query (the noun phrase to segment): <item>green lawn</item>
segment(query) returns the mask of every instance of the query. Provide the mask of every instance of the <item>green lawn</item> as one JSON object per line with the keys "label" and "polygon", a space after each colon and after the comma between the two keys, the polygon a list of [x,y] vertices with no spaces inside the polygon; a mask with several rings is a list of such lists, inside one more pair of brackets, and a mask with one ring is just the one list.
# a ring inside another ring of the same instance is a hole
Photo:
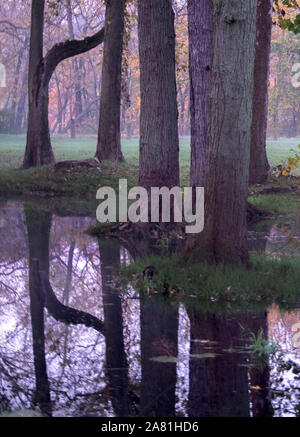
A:
{"label": "green lawn", "polygon": [[[52,140],[53,147],[56,159],[58,161],[73,159],[77,160],[90,158],[95,154],[96,146],[96,137],[90,136],[86,136],[73,139],[66,137],[54,137]],[[0,168],[15,168],[21,165],[24,153],[26,138],[22,135],[6,135],[0,134]],[[138,160],[139,154],[139,140],[135,138],[130,140],[124,139],[122,141],[122,147],[126,159],[133,162]],[[190,139],[188,137],[180,139],[181,151],[181,162],[188,165],[189,157],[189,151]]]}
{"label": "green lawn", "polygon": [[[0,192],[8,194],[22,194],[32,192],[50,192],[54,195],[67,194],[78,196],[95,196],[95,189],[100,185],[109,185],[117,187],[119,178],[127,178],[130,186],[136,184],[138,179],[139,152],[138,147],[139,142],[137,138],[129,140],[123,139],[122,144],[123,151],[126,161],[117,167],[112,163],[104,162],[102,166],[103,171],[101,175],[95,172],[90,174],[74,172],[70,173],[63,171],[54,175],[49,167],[45,167],[23,171],[18,170],[22,163],[26,141],[25,136],[9,135],[0,135]],[[79,160],[93,157],[96,149],[96,136],[85,136],[72,140],[66,137],[54,137],[52,141],[55,155],[57,162],[72,159]],[[300,139],[281,139],[277,141],[269,141],[267,149],[269,160],[271,165],[283,164],[291,154],[291,149],[296,149],[300,141]],[[180,138],[180,151],[181,185],[188,185],[189,179],[190,141],[189,137]]]}
{"label": "green lawn", "polygon": [[[67,137],[54,137],[52,140],[55,156],[57,161],[72,159],[85,159],[93,156],[96,148],[96,137],[90,136],[84,136],[73,140]],[[24,135],[6,135],[0,134],[0,168],[15,168],[20,166],[23,158],[26,139]],[[290,154],[290,150],[297,147],[300,142],[300,138],[296,139],[289,139],[283,138],[276,141],[268,141],[267,151],[271,166],[284,163]],[[127,161],[136,161],[138,158],[138,146],[139,140],[136,138],[131,140],[123,139],[122,142],[123,151]],[[180,157],[181,167],[189,166],[189,155],[190,137],[185,137],[180,139]]]}

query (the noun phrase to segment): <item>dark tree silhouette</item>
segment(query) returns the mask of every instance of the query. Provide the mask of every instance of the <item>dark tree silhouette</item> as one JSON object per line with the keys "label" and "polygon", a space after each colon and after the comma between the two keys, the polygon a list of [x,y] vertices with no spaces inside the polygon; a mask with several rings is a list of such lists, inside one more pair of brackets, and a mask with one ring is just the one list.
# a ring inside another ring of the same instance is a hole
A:
{"label": "dark tree silhouette", "polygon": [[58,64],[66,59],[86,52],[96,47],[103,42],[104,36],[104,29],[102,29],[94,35],[81,40],[68,40],[55,45],[49,51],[44,58],[43,55],[44,8],[45,4],[45,0],[33,0],[32,5],[31,28],[28,83],[29,105],[27,140],[25,154],[23,164],[24,169],[31,167],[49,164],[54,162],[54,156],[51,145],[48,119],[49,87],[50,80]]}

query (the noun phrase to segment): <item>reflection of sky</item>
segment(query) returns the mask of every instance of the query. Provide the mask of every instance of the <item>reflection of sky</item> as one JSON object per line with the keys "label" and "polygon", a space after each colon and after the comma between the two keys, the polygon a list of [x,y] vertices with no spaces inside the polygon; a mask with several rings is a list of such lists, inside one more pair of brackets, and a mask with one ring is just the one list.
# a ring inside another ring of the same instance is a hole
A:
{"label": "reflection of sky", "polygon": [[0,65],[0,88],[5,88],[6,86],[6,72],[5,67],[1,62]]}
{"label": "reflection of sky", "polygon": [[141,369],[140,358],[141,352],[140,343],[141,339],[140,324],[140,304],[138,299],[129,299],[123,299],[122,305],[123,317],[123,327],[125,347],[125,351],[127,356],[129,368],[129,376],[131,380],[135,383],[139,382],[141,378]]}
{"label": "reflection of sky", "polygon": [[[268,316],[268,333],[270,340],[279,345],[285,362],[292,360],[300,366],[300,347],[295,347],[293,340],[295,333],[292,329],[293,326],[300,321],[300,310],[290,312],[280,312],[279,308],[274,306],[270,310]],[[291,401],[295,406],[299,401],[300,379],[295,381],[295,375],[292,370],[284,370],[284,372],[280,374],[281,378],[278,378],[278,367],[275,362],[271,374],[274,384],[273,389],[279,392],[290,392]],[[279,396],[274,406],[275,406],[276,415],[292,416],[294,412],[290,409],[290,402]],[[294,386],[294,391],[289,388]]]}
{"label": "reflection of sky", "polygon": [[[299,256],[300,252],[300,225],[299,216],[289,222],[285,222],[280,218],[276,221],[272,220],[269,224],[267,232],[266,229],[260,231],[260,223],[253,225],[251,230],[248,236],[250,243],[260,242],[264,242],[265,251],[270,258],[276,258],[282,256]],[[261,246],[258,250],[262,250]]]}
{"label": "reflection of sky", "polygon": [[176,396],[177,400],[176,411],[178,411],[185,416],[187,415],[187,405],[189,389],[189,366],[190,344],[190,324],[188,316],[184,306],[181,305],[179,308],[179,315],[178,338],[178,356],[179,360],[177,364],[177,377]]}
{"label": "reflection of sky", "polygon": [[[34,388],[34,374],[32,350],[32,339],[29,309],[27,243],[25,238],[23,218],[19,205],[15,206],[18,214],[13,214],[14,204],[9,204],[9,213],[0,210],[1,236],[8,236],[1,239],[0,250],[0,395],[10,399],[10,409],[28,408]],[[67,415],[72,416],[90,414],[109,416],[113,414],[107,390],[107,382],[105,374],[105,342],[103,336],[94,330],[83,326],[67,326],[54,320],[46,313],[45,323],[46,357],[51,389],[51,395],[54,405],[54,415]],[[88,312],[103,320],[102,293],[99,250],[98,243],[82,232],[89,226],[90,219],[53,217],[50,250],[51,270],[50,275],[52,284],[57,297],[61,300],[65,283],[71,242],[75,245],[72,264],[72,285],[68,305]],[[129,375],[132,385],[138,385],[141,379],[140,340],[140,325],[139,302],[132,289],[127,295],[122,297],[125,349],[129,366]],[[189,371],[190,325],[188,315],[181,305],[179,311],[178,352],[176,397],[176,411],[186,416],[189,387]],[[292,325],[300,321],[300,312],[282,313],[274,306],[269,312],[268,322],[270,339],[280,344],[285,354],[284,359],[292,359],[299,363],[299,350],[292,349]],[[281,373],[282,381],[277,382],[276,366],[272,371],[272,385],[277,390],[281,390],[294,382],[294,377],[289,370]],[[276,414],[290,415],[290,400],[275,401]],[[123,248],[121,254],[121,261],[129,263],[130,257]],[[297,387],[291,394],[292,403],[296,404]]]}
{"label": "reflection of sky", "polygon": [[[32,338],[30,322],[28,287],[28,263],[24,249],[27,244],[24,240],[24,234],[17,234],[11,246],[6,242],[5,247],[2,238],[0,249],[2,260],[0,264],[0,331],[2,335],[0,364],[8,370],[7,379],[1,371],[0,391],[7,394],[7,398],[14,399],[11,404],[12,409],[28,407],[34,385]],[[104,338],[98,332],[83,326],[67,327],[54,321],[52,317],[46,316],[45,328],[48,373],[52,390],[51,395],[55,403],[56,415],[65,415],[66,404],[70,404],[68,410],[71,415],[83,414],[88,393],[101,400],[105,386],[104,364],[105,352]],[[51,264],[50,277],[56,295],[61,300],[64,287],[71,240],[75,242],[72,267],[72,285],[70,293],[70,306],[85,310],[103,320],[103,313],[101,295],[101,281],[99,247],[96,241],[80,232],[88,227],[90,220],[69,218],[54,218],[51,231],[50,256]],[[11,222],[13,206],[9,204],[9,213],[0,215],[2,231],[14,235],[11,227],[24,224]],[[109,402],[105,400],[103,410],[96,413],[107,415],[110,410]],[[3,263],[3,253],[9,259],[18,259],[15,263],[7,264]],[[26,395],[14,396],[15,386]],[[20,253],[16,255],[16,249],[19,245]]]}

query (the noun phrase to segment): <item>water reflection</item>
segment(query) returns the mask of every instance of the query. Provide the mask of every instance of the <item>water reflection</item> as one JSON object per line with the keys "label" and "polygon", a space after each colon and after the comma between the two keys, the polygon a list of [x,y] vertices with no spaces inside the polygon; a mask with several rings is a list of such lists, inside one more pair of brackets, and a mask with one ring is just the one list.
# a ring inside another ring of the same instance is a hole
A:
{"label": "water reflection", "polygon": [[285,361],[299,362],[299,351],[292,348],[292,326],[299,321],[299,311],[281,314],[279,309],[262,307],[254,313],[246,310],[209,313],[177,305],[166,297],[125,295],[120,286],[118,275],[120,265],[138,254],[148,254],[152,242],[140,241],[123,246],[115,239],[97,241],[84,233],[93,218],[57,217],[50,209],[10,202],[0,209],[0,330],[0,411],[11,411],[37,406],[45,415],[66,416],[173,416],[184,415],[195,417],[296,415],[299,410],[299,374],[297,368],[275,363],[272,359],[257,363],[251,360],[249,352],[250,333],[255,336],[262,332],[282,345]]}
{"label": "water reflection", "polygon": [[117,241],[112,240],[99,241],[100,258],[101,260],[102,291],[104,318],[104,325],[106,344],[106,373],[108,384],[108,389],[113,409],[116,415],[120,417],[131,416],[134,412],[134,406],[130,391],[130,385],[128,371],[128,365],[124,347],[122,306],[120,293],[120,289],[116,280],[120,265],[120,246]]}
{"label": "water reflection", "polygon": [[45,354],[44,308],[45,304],[45,296],[41,289],[41,284],[39,278],[39,270],[49,278],[49,243],[51,224],[51,214],[42,212],[38,214],[30,209],[25,209],[25,220],[28,234],[29,252],[29,285],[30,307],[33,347],[34,366],[36,387],[32,403],[39,406],[41,411],[46,415],[52,415],[50,391]]}
{"label": "water reflection", "polygon": [[251,226],[249,233],[249,240],[250,250],[267,253],[269,257],[275,258],[279,256],[299,256],[300,252],[300,227],[299,218],[297,215],[296,220],[291,219],[288,221],[284,218],[279,218],[279,220],[273,221],[275,220],[261,222]]}
{"label": "water reflection", "polygon": [[172,308],[166,301],[165,305],[156,302],[155,295],[148,299],[144,297],[141,300],[141,311],[140,315],[141,331],[141,358],[142,370],[141,393],[141,415],[144,417],[171,417],[175,416],[175,392],[177,375],[175,362],[164,362],[156,361],[157,357],[177,357],[178,347],[177,341],[178,327],[178,308]]}
{"label": "water reflection", "polygon": [[[189,315],[191,324],[190,371],[189,415],[193,417],[211,417],[221,416],[230,417],[249,416],[248,381],[247,368],[240,366],[241,361],[246,358],[240,355],[241,339],[241,327],[247,319],[243,316],[227,319],[211,314],[200,315],[190,310]],[[223,351],[218,352],[218,345],[222,345]]]}

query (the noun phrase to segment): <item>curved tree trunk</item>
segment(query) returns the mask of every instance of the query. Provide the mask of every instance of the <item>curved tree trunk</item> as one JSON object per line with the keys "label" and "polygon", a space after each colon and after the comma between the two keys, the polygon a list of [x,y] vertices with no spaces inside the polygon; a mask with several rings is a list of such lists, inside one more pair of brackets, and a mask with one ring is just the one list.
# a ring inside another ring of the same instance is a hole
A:
{"label": "curved tree trunk", "polygon": [[153,186],[158,187],[166,186],[170,188],[179,185],[179,151],[177,98],[175,68],[175,43],[174,16],[171,0],[138,0],[138,12],[139,22],[138,26],[141,84],[141,108],[140,131],[140,165],[139,184],[148,190]]}
{"label": "curved tree trunk", "polygon": [[268,178],[269,165],[266,152],[267,122],[268,116],[268,99],[269,77],[270,64],[269,62],[270,56],[272,29],[272,5],[273,1],[258,0],[257,15],[256,46],[255,58],[254,79],[253,117],[251,135],[251,151],[250,166],[249,185],[264,182]]}
{"label": "curved tree trunk", "polygon": [[48,94],[49,82],[58,64],[66,59],[86,52],[94,48],[104,41],[104,28],[92,36],[81,40],[68,40],[55,45],[51,48],[45,57],[43,57],[44,0],[32,0],[32,6],[31,31],[29,63],[29,107],[28,122],[27,141],[23,165],[24,169],[31,167],[49,164],[54,162],[54,157],[51,145],[48,118],[48,104],[49,98]]}
{"label": "curved tree trunk", "polygon": [[110,160],[123,161],[124,159],[121,151],[120,128],[121,83],[121,74],[123,45],[124,23],[125,0],[108,0],[106,8],[104,48],[102,78],[100,108],[100,114],[97,150],[96,155],[99,160]]}

